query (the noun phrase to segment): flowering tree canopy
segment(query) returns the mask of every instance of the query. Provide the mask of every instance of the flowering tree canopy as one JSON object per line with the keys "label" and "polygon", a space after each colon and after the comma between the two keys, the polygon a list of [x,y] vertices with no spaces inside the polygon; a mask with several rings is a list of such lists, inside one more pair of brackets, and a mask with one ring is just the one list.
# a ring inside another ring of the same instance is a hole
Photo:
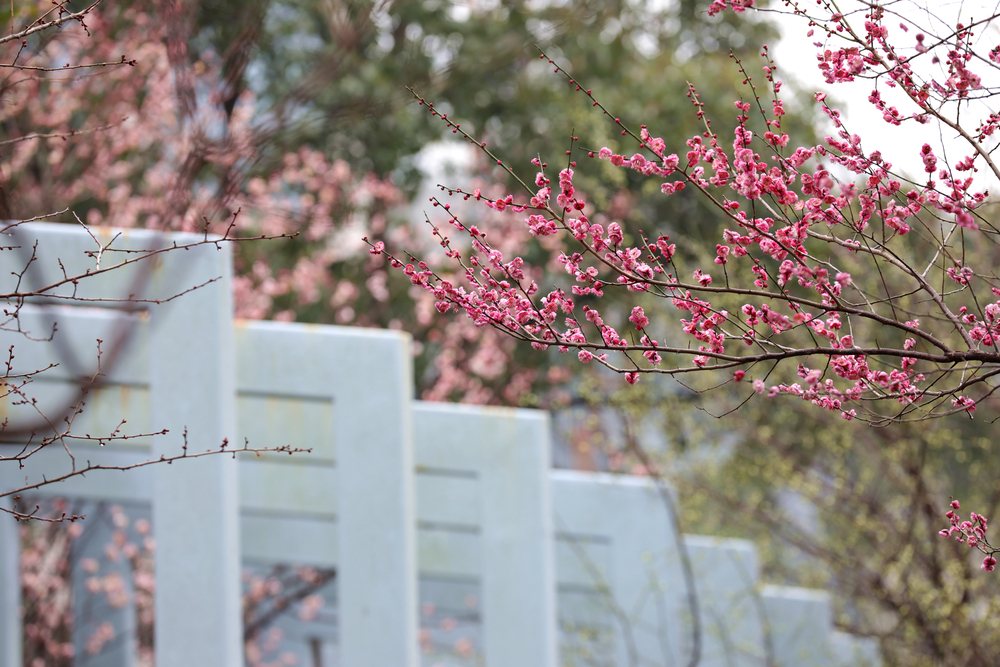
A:
{"label": "flowering tree canopy", "polygon": [[[736,101],[732,127],[722,136],[706,113],[694,84],[686,92],[704,128],[681,148],[668,146],[653,127],[632,128],[554,59],[541,56],[567,84],[567,93],[581,96],[621,132],[621,146],[586,148],[586,138],[569,137],[564,164],[552,167],[537,157],[533,178],[520,180],[518,191],[489,196],[479,189],[443,187],[444,196],[432,200],[446,215],[430,225],[456,270],[446,275],[410,254],[390,254],[390,262],[433,296],[439,313],[454,311],[541,350],[550,346],[621,373],[630,384],[649,372],[681,377],[711,374],[713,382],[747,382],[757,394],[794,396],[831,411],[879,425],[975,411],[995,390],[1000,358],[1000,283],[989,260],[997,231],[978,172],[1000,180],[994,157],[1000,113],[972,104],[996,94],[986,80],[1000,66],[1000,48],[984,47],[978,37],[988,18],[930,28],[878,5],[847,15],[829,1],[812,8],[787,3],[816,39],[818,65],[829,85],[863,79],[872,82],[869,100],[891,125],[907,124],[928,139],[913,141],[913,165],[892,166],[872,141],[855,134],[822,92],[815,96],[833,131],[818,144],[798,145],[782,125],[787,111],[776,64],[762,48],[763,74],[758,78],[746,60],[735,59],[748,93]],[[725,215],[727,223],[710,252],[670,239],[669,229],[631,229],[601,212],[575,183],[587,160],[602,161],[655,183],[665,198],[692,190]],[[568,275],[560,285],[541,285],[542,267],[521,252],[505,252],[487,225],[470,224],[454,204],[469,199],[521,223]],[[479,147],[506,173],[517,179],[513,166],[417,94],[432,115]],[[961,138],[965,152],[957,157],[935,150],[936,136],[945,133]],[[372,253],[389,253],[382,243],[372,243]],[[719,0],[709,12],[723,11],[727,3]],[[733,3],[739,13],[753,3]]]}

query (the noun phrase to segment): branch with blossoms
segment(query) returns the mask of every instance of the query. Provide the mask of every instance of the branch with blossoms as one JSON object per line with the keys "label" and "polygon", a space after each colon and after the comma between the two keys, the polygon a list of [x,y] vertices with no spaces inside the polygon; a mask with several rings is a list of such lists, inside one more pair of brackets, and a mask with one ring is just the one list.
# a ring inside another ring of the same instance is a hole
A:
{"label": "branch with blossoms", "polygon": [[[104,0],[96,0],[81,10],[73,11],[68,7],[69,1],[51,2],[51,6],[27,24],[18,29],[11,27],[11,33],[0,37],[0,46],[9,42],[20,42],[18,50],[10,63],[0,62],[0,69],[10,69],[25,72],[46,73],[119,67],[124,66],[134,67],[137,61],[122,54],[119,59],[62,65],[54,63],[50,66],[29,65],[24,62],[18,62],[24,52],[29,49],[28,38],[33,36],[62,28],[65,24],[76,23],[88,37],[92,35],[86,21]],[[11,22],[16,20],[12,3]]]}
{"label": "branch with blossoms", "polygon": [[[956,163],[936,153],[930,142],[916,142],[913,166],[926,180],[897,169],[860,139],[821,92],[814,96],[835,131],[819,145],[796,145],[782,127],[785,105],[777,66],[764,46],[761,78],[752,77],[747,64],[733,57],[751,94],[736,101],[731,143],[718,135],[693,83],[686,93],[705,129],[676,154],[644,124],[635,132],[572,75],[542,53],[557,75],[621,132],[623,149],[581,150],[574,135],[558,175],[537,157],[534,178],[526,181],[484,144],[414,91],[415,100],[456,134],[475,145],[511,177],[522,193],[489,198],[480,191],[441,186],[448,198],[430,199],[462,242],[456,244],[434,223],[431,228],[456,266],[455,277],[441,277],[416,257],[389,254],[390,263],[435,297],[439,313],[457,312],[541,350],[550,346],[621,374],[632,385],[644,374],[679,376],[714,373],[715,384],[747,382],[757,394],[794,396],[828,410],[878,425],[973,412],[1000,387],[1000,282],[982,248],[996,242],[996,230],[986,210],[987,192],[976,188],[974,174],[981,169],[1000,180],[1000,171],[992,158],[1000,115],[990,112],[971,129],[968,99],[994,96],[974,68],[1000,69],[1000,47],[979,54],[973,35],[981,20],[930,39],[921,31],[913,48],[889,41],[888,11],[876,6],[865,12],[863,29],[828,1],[808,13],[793,2],[786,5],[821,33],[817,63],[831,85],[868,77],[875,87],[868,99],[890,124],[934,124],[934,133],[951,127],[968,146],[969,154]],[[574,183],[582,155],[657,182],[663,197],[686,191],[705,198],[728,219],[714,249],[678,246],[664,228],[650,235],[604,215]],[[568,278],[545,289],[537,282],[544,272],[521,256],[506,256],[487,240],[488,230],[463,221],[450,204],[459,198],[520,219],[534,237],[543,238]],[[914,110],[908,114],[885,102],[879,87],[899,90]],[[371,244],[371,253],[388,253],[383,244]]]}
{"label": "branch with blossoms", "polygon": [[[96,0],[81,10],[73,11],[68,8],[68,2],[53,2],[51,7],[20,29],[16,30],[12,29],[10,34],[0,36],[0,45],[10,42],[22,41],[28,37],[41,32],[62,27],[66,23],[77,23],[89,34],[85,19],[100,5],[103,0]],[[12,12],[11,21],[15,19],[12,6]]]}
{"label": "branch with blossoms", "polygon": [[[225,442],[202,453],[188,453],[186,431],[180,454],[121,466],[77,462],[73,447],[81,443],[100,445],[167,434],[166,430],[149,433],[125,432],[125,419],[105,434],[80,433],[73,428],[77,417],[84,412],[86,402],[123,359],[135,329],[133,319],[123,318],[112,330],[107,342],[96,338],[96,369],[75,379],[73,391],[60,402],[43,408],[29,386],[59,365],[78,370],[88,366],[68,345],[52,344],[53,360],[43,366],[15,369],[16,344],[10,345],[0,365],[0,401],[17,411],[0,421],[0,440],[17,443],[6,452],[0,447],[0,464],[24,466],[27,460],[47,448],[58,448],[66,453],[70,470],[13,488],[0,488],[0,498],[15,497],[14,509],[0,506],[0,510],[20,520],[75,521],[83,516],[64,516],[53,519],[40,516],[37,508],[26,512],[17,508],[20,494],[98,470],[128,470],[148,465],[221,453],[277,451],[291,453],[302,451],[291,447],[255,448],[246,443],[236,450]],[[13,280],[0,294],[4,306],[0,329],[37,342],[54,342],[58,322],[42,332],[33,332],[23,321],[25,304],[43,308],[51,303],[110,304],[125,312],[135,312],[152,304],[164,304],[216,281],[220,276],[162,295],[149,296],[148,286],[161,255],[210,246],[218,248],[227,243],[239,244],[264,239],[284,238],[295,234],[272,237],[241,237],[234,231],[241,212],[235,211],[221,237],[210,235],[207,218],[202,235],[182,244],[167,238],[146,248],[117,248],[118,234],[103,244],[88,226],[76,219],[94,241],[95,249],[83,253],[95,261],[94,267],[69,273],[61,258],[55,258],[63,274],[45,279],[37,271],[43,250],[22,233],[23,220],[0,224],[1,250],[12,256]],[[127,296],[103,298],[78,294],[79,286],[110,272],[129,272]]]}
{"label": "branch with blossoms", "polygon": [[[28,385],[59,364],[51,363],[44,368],[26,372],[13,372],[14,345],[10,345],[0,378],[0,400],[12,407],[23,406],[36,415],[35,419],[5,417],[0,423],[0,441],[15,442],[7,447],[0,446],[0,464],[16,465],[23,469],[31,457],[48,448],[60,448],[68,458],[69,469],[55,474],[42,475],[41,479],[10,488],[0,488],[0,499],[13,496],[13,508],[0,505],[0,512],[9,514],[19,521],[73,522],[87,518],[77,514],[54,516],[40,514],[40,505],[35,505],[33,509],[20,507],[23,494],[28,494],[41,488],[101,470],[126,471],[160,463],[165,464],[220,454],[232,455],[251,453],[259,457],[264,452],[295,454],[312,450],[288,446],[253,447],[247,439],[241,447],[232,447],[226,438],[217,447],[195,452],[189,450],[188,435],[186,427],[182,434],[183,443],[178,454],[118,465],[77,461],[74,446],[85,443],[102,447],[108,444],[166,435],[168,429],[144,433],[124,431],[127,423],[124,418],[106,434],[79,433],[74,427],[76,419],[83,413],[88,396],[101,386],[109,368],[116,364],[132,333],[131,327],[119,327],[114,338],[110,359],[106,359],[102,346],[103,340],[97,339],[97,368],[92,374],[78,378],[73,395],[66,402],[44,411],[36,398],[28,393]],[[76,359],[68,361],[69,367],[80,367]],[[16,310],[11,317],[17,322]]]}
{"label": "branch with blossoms", "polygon": [[990,572],[994,570],[997,563],[995,554],[1000,553],[1000,549],[994,548],[986,537],[987,525],[987,518],[975,512],[971,512],[969,520],[963,521],[956,511],[960,509],[960,504],[958,500],[952,500],[949,510],[946,514],[951,526],[938,532],[943,537],[952,537],[957,541],[977,549],[985,555],[981,565],[982,569]]}
{"label": "branch with blossoms", "polygon": [[[283,453],[291,455],[298,453],[310,453],[313,449],[294,447],[287,445],[272,447],[252,447],[246,438],[242,447],[230,448],[228,440],[224,439],[218,447],[199,452],[188,452],[187,429],[183,433],[184,441],[179,454],[168,456],[163,454],[158,458],[120,465],[98,464],[87,461],[85,465],[78,467],[73,459],[73,470],[56,476],[45,477],[40,481],[26,484],[20,487],[6,490],[0,490],[0,498],[12,496],[14,501],[12,509],[0,505],[0,511],[12,515],[17,521],[70,522],[86,519],[84,515],[62,513],[57,517],[50,517],[40,513],[41,506],[36,504],[31,510],[18,510],[23,494],[76,477],[83,476],[96,471],[117,471],[124,472],[157,464],[171,464],[176,461],[188,460],[217,455],[230,455],[233,459],[238,454],[250,453],[258,457],[265,453]],[[127,435],[114,435],[102,438],[75,437],[79,440],[88,440],[104,442],[159,435],[165,435],[168,431],[164,430],[155,433]],[[23,460],[23,457],[0,457],[0,461]]]}

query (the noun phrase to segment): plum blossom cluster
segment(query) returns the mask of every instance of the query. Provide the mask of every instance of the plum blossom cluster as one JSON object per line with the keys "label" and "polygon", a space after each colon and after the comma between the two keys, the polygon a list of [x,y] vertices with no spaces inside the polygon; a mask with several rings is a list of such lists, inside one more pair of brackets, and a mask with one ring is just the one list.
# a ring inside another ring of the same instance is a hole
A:
{"label": "plum blossom cluster", "polygon": [[975,512],[971,512],[968,520],[963,520],[957,512],[960,508],[959,500],[952,500],[950,507],[946,515],[950,523],[949,527],[938,532],[942,537],[951,538],[972,548],[977,549],[986,555],[981,564],[982,569],[991,572],[995,569],[997,562],[995,555],[1000,550],[993,548],[987,538],[986,534],[988,527],[986,517]]}
{"label": "plum blossom cluster", "polygon": [[[891,124],[934,122],[965,137],[970,152],[955,163],[923,141],[913,155],[915,168],[900,170],[865,143],[819,93],[815,97],[834,130],[818,144],[795,145],[786,129],[782,83],[765,47],[762,87],[738,59],[752,98],[735,100],[731,142],[716,132],[693,85],[687,93],[705,130],[674,152],[645,125],[634,132],[552,59],[547,62],[622,135],[623,149],[606,146],[584,154],[655,182],[663,196],[701,196],[729,217],[706,267],[704,249],[672,243],[668,226],[650,235],[598,209],[577,184],[577,154],[573,149],[556,175],[538,158],[533,179],[520,180],[514,170],[452,120],[415,94],[450,129],[476,146],[523,187],[523,193],[441,188],[449,195],[470,199],[517,221],[552,254],[552,263],[565,269],[565,282],[542,289],[536,269],[517,248],[502,250],[488,240],[489,229],[463,223],[445,199],[433,199],[463,243],[454,245],[435,223],[433,232],[461,271],[445,280],[418,258],[389,258],[419,287],[434,295],[438,313],[463,312],[477,327],[490,327],[537,348],[574,352],[581,362],[603,364],[634,384],[643,373],[676,374],[725,371],[733,382],[749,379],[757,394],[794,396],[840,415],[880,423],[958,413],[970,415],[993,390],[990,367],[1000,362],[1000,280],[975,269],[973,234],[995,233],[982,211],[988,194],[975,186],[978,169],[1000,178],[992,157],[993,114],[972,132],[954,104],[983,87],[972,29],[959,25],[954,35],[930,41],[922,32],[912,53],[893,43],[884,10],[873,6],[857,21],[820,2],[829,18],[809,17],[827,40],[819,42],[818,65],[831,85],[863,77],[876,82],[869,99]],[[913,111],[887,104],[879,87],[902,90]],[[941,80],[932,58],[945,65],[948,77]],[[374,245],[372,253],[389,253],[384,246]]]}
{"label": "plum blossom cluster", "polygon": [[708,10],[708,16],[714,16],[724,11],[729,7],[736,12],[741,12],[754,7],[754,0],[713,0]]}

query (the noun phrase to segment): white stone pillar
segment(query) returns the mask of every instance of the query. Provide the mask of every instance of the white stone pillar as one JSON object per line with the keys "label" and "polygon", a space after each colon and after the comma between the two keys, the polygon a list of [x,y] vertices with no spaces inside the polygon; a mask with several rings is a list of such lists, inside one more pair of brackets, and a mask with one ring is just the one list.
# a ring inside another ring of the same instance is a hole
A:
{"label": "white stone pillar", "polygon": [[[242,645],[237,462],[222,454],[212,456],[153,466],[153,532],[156,542],[156,667],[243,667]],[[151,419],[153,429],[169,428],[169,434],[152,439],[154,459],[181,454],[185,428],[189,454],[219,449],[225,439],[237,447],[235,424],[234,344],[232,335],[231,260],[229,244],[217,248],[211,245],[163,254],[153,274],[152,292],[162,298],[214,279],[212,283],[151,309],[149,350]],[[193,237],[170,237],[180,243]]]}
{"label": "white stone pillar", "polygon": [[[17,523],[12,516],[6,513],[0,513],[0,667],[23,667],[22,651],[21,592],[19,570],[20,543]],[[9,508],[12,504],[4,499],[4,505]]]}

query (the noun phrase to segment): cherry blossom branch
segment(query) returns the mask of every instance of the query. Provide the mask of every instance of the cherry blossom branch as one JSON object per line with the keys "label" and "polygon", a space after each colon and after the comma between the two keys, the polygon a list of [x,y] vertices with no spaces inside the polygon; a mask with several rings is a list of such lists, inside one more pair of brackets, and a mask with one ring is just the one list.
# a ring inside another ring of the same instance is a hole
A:
{"label": "cherry blossom branch", "polygon": [[[122,125],[129,117],[125,117],[117,122],[102,126],[83,130],[71,130],[64,132],[42,133],[34,133],[6,140],[0,141],[0,146],[7,145],[37,139],[61,138],[65,140],[74,137],[91,134],[97,132],[102,132]],[[59,213],[41,217],[53,217]],[[65,209],[62,213],[66,212],[70,209]],[[26,222],[31,220],[19,221]],[[33,220],[41,218],[33,218]]]}
{"label": "cherry blossom branch", "polygon": [[[135,255],[110,266],[88,269],[80,274],[66,275],[61,279],[44,286],[29,290],[20,290],[20,282],[14,292],[0,292],[0,299],[19,302],[32,297],[40,297],[79,300],[75,294],[76,288],[80,281],[140,263],[167,252],[191,249],[206,245],[214,245],[218,247],[223,243],[241,243],[255,241],[296,238],[298,231],[274,235],[265,235],[246,237],[228,235],[232,230],[231,224],[225,235],[220,237],[213,237],[206,231],[202,239],[185,243],[172,242],[164,247],[138,250],[105,247],[99,252],[117,252],[129,255]],[[175,295],[164,299],[137,299],[133,297],[118,299],[87,299],[93,301],[114,301],[122,303],[162,303],[179,295]],[[68,285],[73,286],[73,295],[53,294],[54,290]],[[17,225],[9,225],[0,232],[5,233]],[[23,276],[27,269],[27,265],[17,276]],[[215,282],[215,278],[204,283]],[[33,263],[34,257],[26,263]],[[238,210],[233,217],[239,215]]]}
{"label": "cherry blossom branch", "polygon": [[133,67],[137,64],[137,60],[129,59],[123,54],[120,60],[114,61],[86,63],[74,65],[68,64],[63,66],[51,67],[20,65],[14,63],[8,64],[0,62],[0,68],[9,68],[21,71],[48,72],[56,72],[69,71],[83,69],[95,69],[107,67],[116,67],[124,65]]}
{"label": "cherry blossom branch", "polygon": [[985,535],[988,528],[986,517],[974,512],[970,513],[970,519],[964,522],[956,512],[960,507],[959,500],[952,500],[949,510],[946,514],[951,526],[938,532],[943,537],[952,537],[957,541],[977,549],[986,556],[983,560],[981,567],[984,571],[992,572],[995,568],[997,561],[995,554],[1000,553],[1000,549],[993,547]]}
{"label": "cherry blossom branch", "polygon": [[7,508],[0,504],[0,511],[4,512],[14,517],[15,521],[33,521],[47,523],[56,523],[73,522],[86,519],[86,515],[62,512],[59,517],[52,517],[44,515],[40,515],[41,506],[38,504],[31,510],[27,512],[18,511],[17,505],[21,498],[20,496],[14,496],[14,508]]}
{"label": "cherry blossom branch", "polygon": [[[32,25],[17,32],[0,38],[0,45],[11,41],[20,40],[39,32],[53,28],[57,28],[68,22],[76,21],[85,27],[84,19],[104,0],[97,0],[82,10],[75,12],[67,12],[61,3],[36,20]],[[57,10],[61,14],[57,19],[46,20],[45,16]]]}
{"label": "cherry blossom branch", "polygon": [[[274,447],[251,447],[247,439],[242,447],[228,448],[228,439],[224,439],[219,448],[193,453],[188,452],[187,433],[185,428],[183,450],[181,454],[170,456],[162,455],[158,458],[124,465],[93,464],[88,460],[85,466],[51,478],[43,477],[42,481],[24,485],[20,487],[0,492],[0,498],[12,496],[19,500],[21,494],[92,472],[101,470],[110,471],[127,471],[157,464],[172,464],[173,462],[223,454],[229,454],[235,459],[237,454],[251,453],[258,457],[265,453],[285,453],[290,455],[298,453],[309,453],[313,449],[293,447],[289,445]],[[0,506],[2,510],[14,514],[14,512]],[[9,459],[0,458],[0,463]]]}

